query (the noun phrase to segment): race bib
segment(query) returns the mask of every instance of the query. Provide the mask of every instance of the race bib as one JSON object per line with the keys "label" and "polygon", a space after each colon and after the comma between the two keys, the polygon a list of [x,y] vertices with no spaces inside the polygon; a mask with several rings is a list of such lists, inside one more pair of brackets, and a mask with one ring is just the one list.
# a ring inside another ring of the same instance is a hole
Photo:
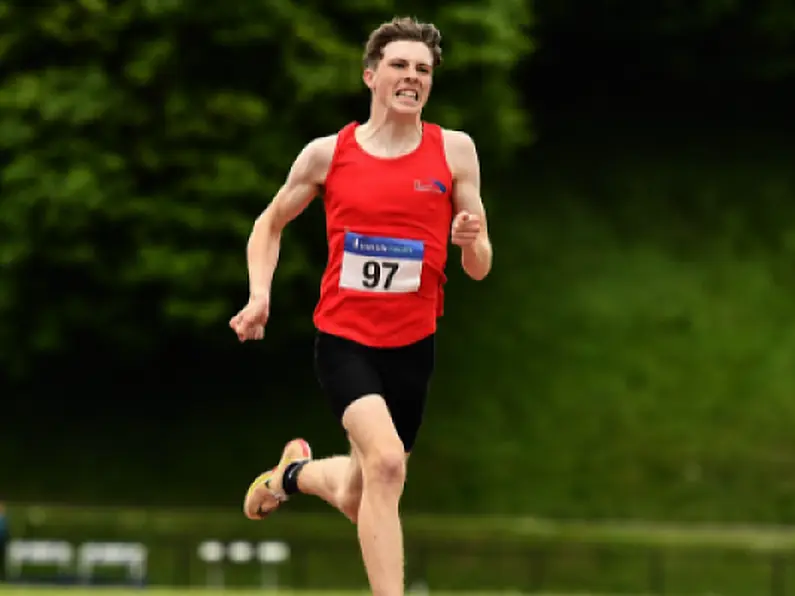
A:
{"label": "race bib", "polygon": [[370,237],[348,232],[345,236],[340,279],[340,287],[359,291],[389,293],[407,293],[417,291],[420,285],[424,252],[424,245],[422,241],[379,237]]}

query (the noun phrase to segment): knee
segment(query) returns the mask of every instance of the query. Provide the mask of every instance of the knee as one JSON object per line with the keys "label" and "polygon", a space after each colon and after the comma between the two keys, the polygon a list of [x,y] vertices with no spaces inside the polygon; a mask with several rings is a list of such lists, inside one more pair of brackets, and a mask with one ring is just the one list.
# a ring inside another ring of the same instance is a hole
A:
{"label": "knee", "polygon": [[395,445],[374,450],[374,452],[366,457],[363,463],[363,473],[365,483],[385,487],[402,489],[406,475],[406,468],[405,455],[401,446]]}

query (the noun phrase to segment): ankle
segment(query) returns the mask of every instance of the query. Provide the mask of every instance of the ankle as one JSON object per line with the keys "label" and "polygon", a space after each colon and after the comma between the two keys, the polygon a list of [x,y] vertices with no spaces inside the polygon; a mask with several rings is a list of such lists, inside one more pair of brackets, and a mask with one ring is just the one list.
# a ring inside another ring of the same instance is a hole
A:
{"label": "ankle", "polygon": [[301,461],[289,464],[285,470],[282,481],[282,488],[285,494],[289,496],[300,492],[298,480],[301,469],[309,462],[307,461]]}

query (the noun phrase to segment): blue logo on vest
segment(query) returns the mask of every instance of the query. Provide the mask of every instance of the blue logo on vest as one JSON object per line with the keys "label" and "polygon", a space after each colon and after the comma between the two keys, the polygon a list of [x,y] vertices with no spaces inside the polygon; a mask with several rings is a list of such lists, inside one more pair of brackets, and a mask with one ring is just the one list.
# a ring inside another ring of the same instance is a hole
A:
{"label": "blue logo on vest", "polygon": [[414,189],[418,192],[431,192],[439,194],[444,194],[447,190],[446,186],[440,181],[436,179],[432,179],[428,180],[414,180]]}

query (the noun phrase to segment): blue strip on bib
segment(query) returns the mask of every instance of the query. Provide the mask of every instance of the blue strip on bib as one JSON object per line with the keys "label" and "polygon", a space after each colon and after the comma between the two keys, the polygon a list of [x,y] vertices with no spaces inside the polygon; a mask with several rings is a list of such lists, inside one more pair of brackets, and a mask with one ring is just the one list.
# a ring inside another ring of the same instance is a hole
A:
{"label": "blue strip on bib", "polygon": [[344,246],[345,252],[368,257],[378,257],[414,260],[422,260],[424,253],[424,243],[420,241],[380,237],[373,237],[347,232],[345,237]]}

